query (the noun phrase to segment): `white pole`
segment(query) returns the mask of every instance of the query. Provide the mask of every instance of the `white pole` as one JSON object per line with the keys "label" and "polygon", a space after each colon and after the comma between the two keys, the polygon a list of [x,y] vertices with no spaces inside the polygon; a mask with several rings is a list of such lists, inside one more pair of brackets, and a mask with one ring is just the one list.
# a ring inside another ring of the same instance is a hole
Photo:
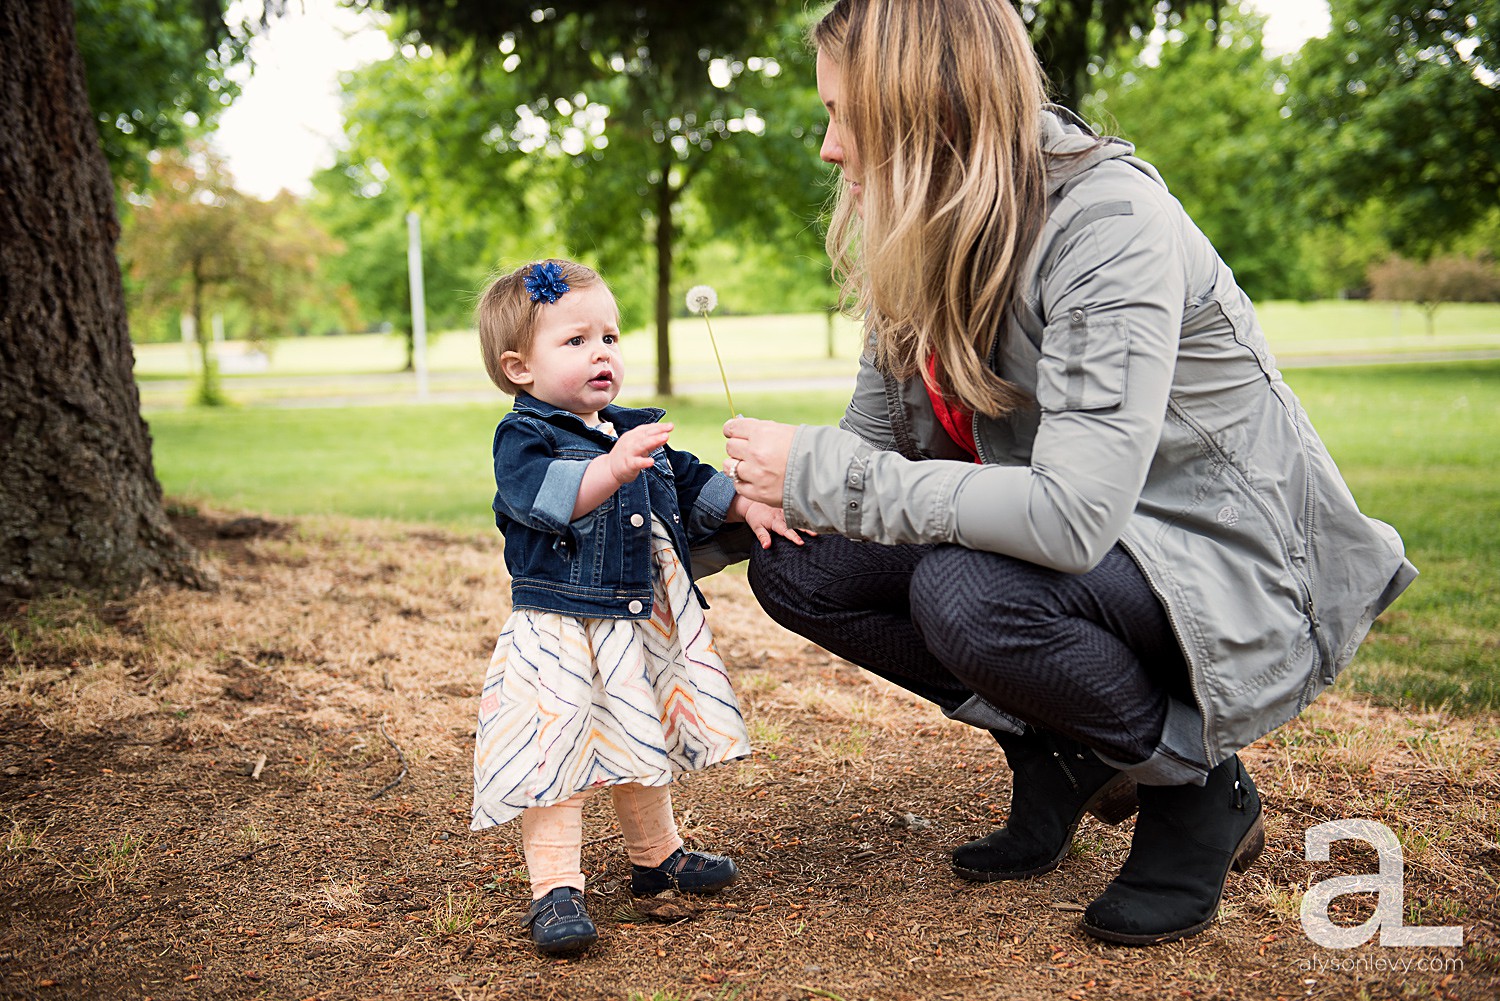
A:
{"label": "white pole", "polygon": [[409,283],[412,313],[413,361],[416,376],[418,399],[426,399],[428,395],[424,285],[422,265],[420,224],[416,211],[409,211],[406,216],[408,228],[408,257]]}

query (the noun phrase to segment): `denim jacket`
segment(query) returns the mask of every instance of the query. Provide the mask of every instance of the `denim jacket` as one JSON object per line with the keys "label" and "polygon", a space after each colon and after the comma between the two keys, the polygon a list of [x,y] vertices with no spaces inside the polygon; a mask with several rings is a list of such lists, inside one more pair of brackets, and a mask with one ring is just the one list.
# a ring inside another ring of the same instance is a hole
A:
{"label": "denim jacket", "polygon": [[[663,446],[654,452],[654,464],[590,511],[570,519],[587,464],[613,447],[616,439],[588,426],[574,415],[521,392],[511,411],[498,423],[493,442],[496,524],[505,538],[505,560],[512,579],[513,606],[594,618],[647,619],[652,612],[652,514],[668,527],[676,550],[690,576],[693,549],[718,534],[735,494],[731,479],[689,453]],[[633,409],[610,405],[599,414],[621,434],[634,427],[660,420],[665,412],[657,408]]]}

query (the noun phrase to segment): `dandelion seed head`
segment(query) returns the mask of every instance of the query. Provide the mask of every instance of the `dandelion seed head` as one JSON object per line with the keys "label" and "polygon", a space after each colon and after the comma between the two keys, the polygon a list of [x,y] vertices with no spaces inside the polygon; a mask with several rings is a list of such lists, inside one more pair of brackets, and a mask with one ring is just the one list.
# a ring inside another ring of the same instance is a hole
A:
{"label": "dandelion seed head", "polygon": [[709,285],[696,285],[689,289],[686,295],[686,304],[689,311],[695,313],[705,313],[713,311],[717,305],[717,296],[715,290]]}

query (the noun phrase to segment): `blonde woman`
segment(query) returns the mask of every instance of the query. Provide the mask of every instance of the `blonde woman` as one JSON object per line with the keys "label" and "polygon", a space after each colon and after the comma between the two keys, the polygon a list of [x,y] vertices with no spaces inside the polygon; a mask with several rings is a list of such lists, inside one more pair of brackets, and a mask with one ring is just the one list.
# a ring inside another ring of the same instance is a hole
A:
{"label": "blonde woman", "polygon": [[1116,823],[1140,808],[1128,860],[1083,916],[1082,929],[1107,941],[1144,945],[1196,935],[1214,920],[1229,871],[1251,864],[1263,847],[1262,800],[1236,752],[1297,715],[1347,664],[1372,621],[1416,576],[1394,529],[1362,515],[1268,350],[1251,305],[1211,245],[1127,142],[1098,138],[1068,113],[1045,103],[1042,75],[1018,15],[1007,0],[839,0],[814,30],[819,90],[830,117],[821,155],[843,173],[827,245],[850,302],[867,319],[868,343],[853,397],[840,427],[794,427],[741,417],[728,423],[726,468],[744,497],[784,507],[788,525],[822,533],[801,549],[779,544],[753,555],[750,581],[769,613],[793,630],[932,701],[952,717],[993,731],[1014,774],[1008,825],[953,852],[954,871],[971,880],[1021,879],[1052,871],[1064,858],[1084,812]]}

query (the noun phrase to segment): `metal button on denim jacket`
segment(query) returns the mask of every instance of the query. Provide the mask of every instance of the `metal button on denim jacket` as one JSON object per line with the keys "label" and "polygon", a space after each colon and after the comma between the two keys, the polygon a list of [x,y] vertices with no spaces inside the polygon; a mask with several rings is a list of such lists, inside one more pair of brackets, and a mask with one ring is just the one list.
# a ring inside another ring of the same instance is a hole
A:
{"label": "metal button on denim jacket", "polygon": [[[492,447],[496,487],[493,505],[497,526],[505,538],[505,561],[512,580],[512,606],[586,617],[643,619],[651,616],[652,586],[651,526],[653,514],[667,526],[685,570],[691,574],[690,548],[714,535],[721,527],[735,492],[730,478],[688,453],[665,446],[654,453],[654,465],[592,510],[570,519],[587,463],[612,449],[616,439],[586,424],[575,415],[523,393],[497,427]],[[618,433],[662,419],[664,410],[625,408],[611,405],[599,413]]]}

